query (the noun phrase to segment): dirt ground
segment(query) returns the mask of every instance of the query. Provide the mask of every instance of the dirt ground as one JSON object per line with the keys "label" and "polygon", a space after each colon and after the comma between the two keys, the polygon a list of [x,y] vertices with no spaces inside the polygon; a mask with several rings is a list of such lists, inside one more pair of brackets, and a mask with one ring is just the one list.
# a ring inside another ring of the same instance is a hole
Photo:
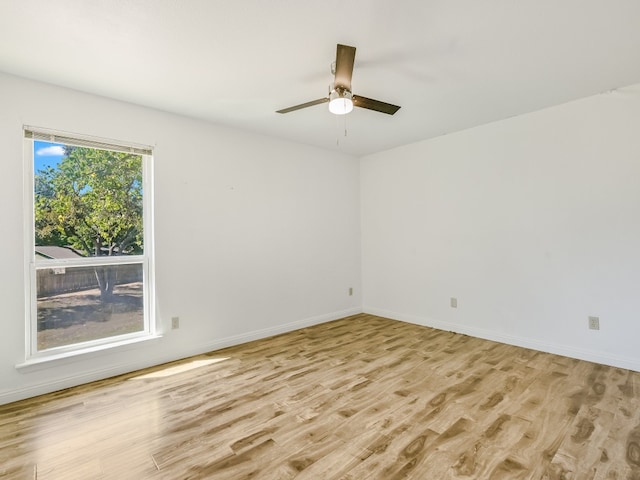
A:
{"label": "dirt ground", "polygon": [[66,345],[144,330],[143,311],[143,291],[141,282],[115,286],[113,301],[107,304],[101,303],[99,289],[87,290],[41,298],[37,301],[38,315],[38,351]]}

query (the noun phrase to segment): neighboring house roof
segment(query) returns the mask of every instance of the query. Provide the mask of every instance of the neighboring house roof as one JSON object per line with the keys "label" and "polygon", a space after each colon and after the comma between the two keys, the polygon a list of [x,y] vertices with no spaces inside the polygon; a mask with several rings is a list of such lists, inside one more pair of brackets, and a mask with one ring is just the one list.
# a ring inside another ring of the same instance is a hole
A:
{"label": "neighboring house roof", "polygon": [[74,249],[70,247],[52,246],[36,246],[35,249],[36,256],[51,259],[68,259],[84,257]]}

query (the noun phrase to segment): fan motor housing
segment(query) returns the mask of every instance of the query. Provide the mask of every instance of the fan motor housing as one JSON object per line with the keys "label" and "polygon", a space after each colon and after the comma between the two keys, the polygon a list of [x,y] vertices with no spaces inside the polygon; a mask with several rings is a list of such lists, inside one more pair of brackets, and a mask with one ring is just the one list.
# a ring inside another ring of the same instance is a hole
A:
{"label": "fan motor housing", "polygon": [[347,114],[353,110],[353,96],[351,91],[343,87],[336,87],[331,90],[329,97],[329,108],[330,112],[338,115]]}

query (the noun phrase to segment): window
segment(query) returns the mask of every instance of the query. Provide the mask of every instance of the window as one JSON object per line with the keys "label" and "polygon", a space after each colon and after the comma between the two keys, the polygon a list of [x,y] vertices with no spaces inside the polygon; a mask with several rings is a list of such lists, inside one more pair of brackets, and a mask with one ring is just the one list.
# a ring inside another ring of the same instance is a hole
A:
{"label": "window", "polygon": [[155,335],[153,317],[151,199],[151,149],[27,127],[25,131],[25,147],[30,213],[26,228],[28,241],[27,265],[29,273],[27,335],[28,358],[57,356],[84,350],[111,346]]}

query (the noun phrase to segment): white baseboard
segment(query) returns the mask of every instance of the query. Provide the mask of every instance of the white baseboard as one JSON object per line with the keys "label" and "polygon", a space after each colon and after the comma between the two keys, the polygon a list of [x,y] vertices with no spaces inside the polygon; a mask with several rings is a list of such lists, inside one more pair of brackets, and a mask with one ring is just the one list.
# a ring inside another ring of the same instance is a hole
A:
{"label": "white baseboard", "polygon": [[49,381],[41,382],[16,389],[7,390],[0,393],[0,405],[38,396],[44,394],[53,392],[91,382],[108,378],[154,365],[150,362],[136,363],[134,364],[126,364],[110,365],[108,368],[96,369],[80,374],[57,378]]}
{"label": "white baseboard", "polygon": [[[64,377],[60,377],[15,389],[0,391],[0,405],[17,401],[91,382],[131,372],[152,366],[178,360],[232,346],[264,338],[357,314],[362,312],[362,308],[358,307],[321,315],[224,338],[196,345],[191,345],[178,351],[174,350],[168,354],[156,354],[134,362],[113,364],[113,355],[104,354],[110,364],[106,367]],[[82,364],[82,358],[78,357],[75,361]],[[127,348],[135,348],[134,345]],[[154,351],[163,350],[159,348]]]}
{"label": "white baseboard", "polygon": [[188,354],[184,355],[182,358],[209,352],[232,346],[241,344],[293,331],[318,324],[324,323],[357,314],[362,312],[362,308],[358,307],[304,319],[263,329],[257,330],[207,343],[191,347]]}
{"label": "white baseboard", "polygon": [[508,335],[500,332],[463,325],[412,315],[371,307],[364,307],[362,312],[374,315],[438,329],[462,334],[497,342],[531,349],[577,359],[640,372],[640,359],[624,357],[602,352],[583,349],[565,345],[543,342],[512,335]]}

